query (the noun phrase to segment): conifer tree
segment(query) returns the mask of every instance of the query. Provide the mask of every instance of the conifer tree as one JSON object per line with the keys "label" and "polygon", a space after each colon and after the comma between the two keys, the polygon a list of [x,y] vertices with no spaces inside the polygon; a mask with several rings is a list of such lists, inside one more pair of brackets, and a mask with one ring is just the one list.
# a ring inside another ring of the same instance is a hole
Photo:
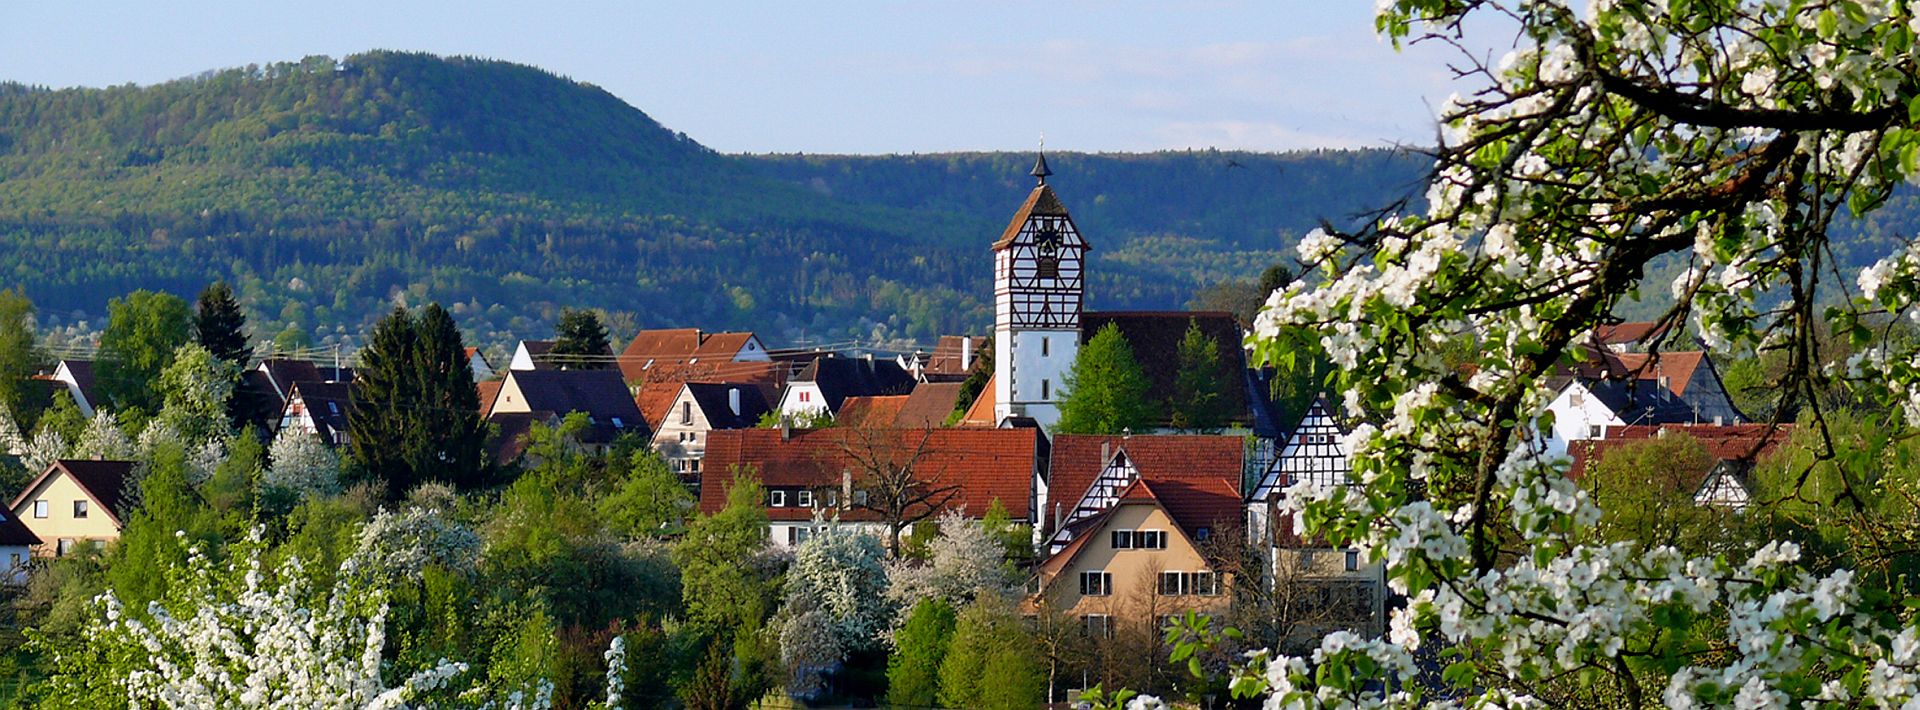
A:
{"label": "conifer tree", "polygon": [[1149,397],[1150,384],[1126,340],[1115,325],[1109,324],[1097,332],[1078,352],[1073,367],[1065,379],[1066,391],[1061,402],[1061,418],[1056,427],[1056,432],[1078,434],[1119,434],[1127,430],[1143,430],[1154,423],[1156,407]]}
{"label": "conifer tree", "polygon": [[556,326],[556,339],[550,354],[551,360],[563,369],[602,369],[610,366],[611,362],[606,358],[611,351],[608,331],[595,311],[588,309],[563,308]]}
{"label": "conifer tree", "polygon": [[389,498],[398,498],[420,483],[435,479],[468,487],[482,482],[482,459],[485,431],[461,337],[448,312],[432,303],[416,318],[399,307],[378,323],[368,339],[352,391],[353,400],[349,412],[349,452],[357,478],[382,482]]}
{"label": "conifer tree", "polygon": [[237,368],[244,368],[253,354],[245,332],[246,318],[231,289],[225,282],[214,282],[198,295],[194,320],[194,341],[222,360],[231,363]]}
{"label": "conifer tree", "polygon": [[1219,345],[1216,340],[1203,334],[1195,321],[1190,319],[1189,326],[1178,346],[1179,363],[1174,385],[1174,393],[1168,404],[1171,425],[1177,429],[1216,432],[1226,424],[1222,395],[1223,385],[1220,379]]}

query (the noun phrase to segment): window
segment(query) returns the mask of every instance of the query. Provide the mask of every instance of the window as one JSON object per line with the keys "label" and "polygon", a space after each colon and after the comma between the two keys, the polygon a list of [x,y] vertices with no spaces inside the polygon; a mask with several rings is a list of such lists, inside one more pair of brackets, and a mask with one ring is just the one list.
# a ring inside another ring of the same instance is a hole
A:
{"label": "window", "polygon": [[49,503],[44,500],[35,500],[34,505],[33,516],[38,519],[43,519],[49,517]]}
{"label": "window", "polygon": [[88,517],[88,501],[84,500],[75,500],[73,503],[73,517],[76,519],[83,519]]}
{"label": "window", "polygon": [[1313,566],[1314,554],[1313,550],[1304,550],[1299,553],[1299,565],[1301,570],[1311,570]]}
{"label": "window", "polygon": [[785,507],[786,503],[786,492],[782,490],[773,490],[769,492],[770,507]]}
{"label": "window", "polygon": [[825,505],[828,507],[834,507],[839,505],[839,498],[838,491],[834,490],[829,490],[825,492]]}
{"label": "window", "polygon": [[1115,550],[1124,549],[1131,549],[1133,546],[1132,531],[1128,530],[1119,530],[1110,532],[1111,546]]}
{"label": "window", "polygon": [[853,491],[853,504],[857,506],[866,504],[868,500],[868,492],[864,490]]}
{"label": "window", "polygon": [[797,505],[801,507],[812,507],[813,503],[813,495],[811,490],[801,490],[796,493]]}
{"label": "window", "polygon": [[1588,430],[1588,439],[1598,439],[1602,438],[1603,430],[1601,425],[1589,425]]}
{"label": "window", "polygon": [[1107,596],[1112,593],[1111,574],[1104,571],[1087,571],[1080,573],[1080,594],[1088,596]]}
{"label": "window", "polygon": [[72,551],[74,544],[74,540],[70,538],[62,538],[57,541],[56,552],[56,556],[64,556],[68,554]]}
{"label": "window", "polygon": [[1166,531],[1154,530],[1140,530],[1134,532],[1134,543],[1136,548],[1143,549],[1162,550],[1166,549]]}
{"label": "window", "polygon": [[1359,552],[1356,550],[1348,550],[1345,554],[1345,567],[1347,571],[1357,571],[1359,568]]}
{"label": "window", "polygon": [[1206,527],[1198,527],[1195,532],[1195,542],[1204,542],[1210,539],[1211,531],[1210,527]]}
{"label": "window", "polygon": [[1100,638],[1107,638],[1112,636],[1111,616],[1102,614],[1090,614],[1082,617],[1083,625],[1088,635]]}
{"label": "window", "polygon": [[681,413],[681,425],[691,425],[692,421],[691,402],[682,402]]}
{"label": "window", "polygon": [[1184,595],[1188,593],[1187,585],[1190,580],[1186,573],[1175,571],[1162,571],[1160,575],[1159,593],[1163,595],[1172,596]]}
{"label": "window", "polygon": [[10,553],[9,557],[10,559],[9,567],[17,569],[22,566],[22,557],[20,553]]}
{"label": "window", "polygon": [[810,397],[811,393],[805,390],[803,390],[798,393],[798,398],[800,402],[805,403],[811,401]]}
{"label": "window", "polygon": [[1189,585],[1190,593],[1205,596],[1216,596],[1220,594],[1219,578],[1213,571],[1193,572]]}
{"label": "window", "polygon": [[624,424],[621,417],[612,417],[611,422],[615,428],[624,428]]}
{"label": "window", "polygon": [[1050,391],[1050,384],[1049,380],[1043,378],[1041,382],[1041,399],[1046,400],[1051,398]]}
{"label": "window", "polygon": [[1043,358],[1050,355],[1050,339],[1044,336],[1041,340],[1042,349],[1041,349]]}

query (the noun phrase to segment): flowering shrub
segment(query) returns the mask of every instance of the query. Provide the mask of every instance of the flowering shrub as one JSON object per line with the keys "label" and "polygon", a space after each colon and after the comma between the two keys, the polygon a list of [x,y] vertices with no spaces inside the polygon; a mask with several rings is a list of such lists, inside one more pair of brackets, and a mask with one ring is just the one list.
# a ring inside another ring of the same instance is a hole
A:
{"label": "flowering shrub", "polygon": [[[1910,247],[1859,276],[1862,297],[1843,307],[1816,307],[1822,275],[1834,272],[1825,230],[1843,209],[1864,213],[1920,171],[1920,4],[1850,2],[1641,2],[1598,0],[1581,11],[1554,0],[1512,3],[1388,0],[1376,20],[1386,38],[1460,44],[1468,16],[1514,32],[1516,50],[1491,65],[1464,51],[1458,69],[1475,89],[1448,102],[1424,213],[1389,216],[1356,233],[1316,232],[1300,242],[1299,256],[1321,273],[1275,292],[1255,324],[1254,347],[1269,362],[1321,352],[1339,367],[1346,413],[1367,422],[1349,437],[1358,487],[1289,490],[1288,505],[1302,528],[1386,563],[1389,587],[1413,601],[1392,615],[1390,639],[1373,642],[1335,633],[1307,658],[1259,655],[1237,680],[1239,693],[1272,692],[1270,707],[1535,706],[1567,702],[1558,689],[1575,677],[1606,686],[1629,706],[1774,707],[1810,702],[1896,707],[1912,701],[1917,688],[1915,630],[1901,614],[1858,588],[1849,570],[1813,573],[1791,543],[1772,543],[1744,561],[1597,542],[1592,530],[1602,513],[1564,473],[1565,463],[1524,452],[1552,392],[1544,380],[1556,368],[1581,357],[1578,345],[1638,288],[1654,259],[1678,258],[1685,268],[1667,287],[1676,305],[1660,322],[1693,325],[1710,347],[1779,350],[1790,354],[1781,397],[1796,403],[1832,371],[1814,334],[1829,324],[1859,347],[1873,343],[1872,317],[1913,312],[1920,295],[1920,256]],[[1920,423],[1920,344],[1872,347],[1849,363],[1852,376],[1871,379]],[[1411,654],[1420,648],[1446,663],[1438,683],[1420,681]]]}
{"label": "flowering shrub", "polygon": [[334,493],[338,491],[340,464],[338,457],[317,435],[294,427],[283,427],[276,435],[269,449],[270,463],[263,478],[263,485],[298,492],[305,495]]}

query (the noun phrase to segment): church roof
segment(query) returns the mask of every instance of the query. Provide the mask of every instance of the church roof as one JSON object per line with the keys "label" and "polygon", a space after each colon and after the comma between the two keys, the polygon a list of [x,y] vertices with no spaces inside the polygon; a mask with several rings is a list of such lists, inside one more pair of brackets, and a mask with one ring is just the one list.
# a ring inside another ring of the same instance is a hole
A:
{"label": "church roof", "polygon": [[1238,324],[1230,313],[1217,311],[1131,311],[1127,312],[1089,312],[1082,317],[1081,342],[1086,343],[1107,324],[1114,324],[1125,339],[1149,381],[1149,396],[1165,417],[1168,401],[1175,396],[1179,364],[1179,346],[1191,322],[1216,344],[1219,366],[1216,379],[1220,387],[1220,403],[1228,423],[1247,424],[1253,420],[1246,374],[1246,357]]}
{"label": "church roof", "polygon": [[[1042,184],[1033,189],[1026,200],[1016,212],[999,240],[994,243],[992,248],[997,251],[1011,246],[1031,217],[1038,216],[1050,216],[1071,218],[1063,204],[1048,185]],[[1091,249],[1090,244],[1084,248]]]}

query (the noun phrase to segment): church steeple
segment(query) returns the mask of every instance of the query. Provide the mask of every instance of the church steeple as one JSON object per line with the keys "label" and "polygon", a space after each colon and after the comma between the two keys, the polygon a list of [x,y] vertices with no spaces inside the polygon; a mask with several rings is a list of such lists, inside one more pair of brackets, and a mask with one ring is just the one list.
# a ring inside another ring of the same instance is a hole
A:
{"label": "church steeple", "polygon": [[1033,176],[1037,179],[1037,185],[1045,185],[1047,177],[1053,174],[1048,165],[1043,150],[1038,153],[1037,161],[1029,174]]}
{"label": "church steeple", "polygon": [[1053,173],[1041,151],[1030,173],[1038,181],[992,248],[995,261],[995,400],[997,420],[1012,416],[1031,417],[1049,429],[1058,419],[1058,401],[1077,350],[1084,297],[1083,267],[1089,244],[1083,239],[1068,212],[1046,180]]}

